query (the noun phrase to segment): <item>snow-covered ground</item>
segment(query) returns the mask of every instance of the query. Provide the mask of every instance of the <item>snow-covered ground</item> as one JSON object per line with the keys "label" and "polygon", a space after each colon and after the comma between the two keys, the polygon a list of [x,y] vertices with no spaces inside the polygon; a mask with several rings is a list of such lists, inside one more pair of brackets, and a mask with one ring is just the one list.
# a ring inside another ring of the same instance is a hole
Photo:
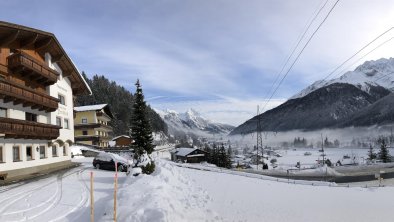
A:
{"label": "snow-covered ground", "polygon": [[[304,185],[279,182],[225,173],[183,168],[164,159],[157,159],[157,170],[153,175],[127,176],[123,173],[119,173],[118,210],[118,221],[297,221],[392,221],[391,211],[394,206],[391,195],[394,191],[394,187],[380,187],[372,188],[327,186],[323,184],[319,186]],[[81,167],[43,179],[13,185],[0,188],[0,221],[90,221],[89,177],[91,171],[95,176],[94,182],[95,221],[113,221],[113,200],[114,172],[94,169],[91,164],[92,158],[80,158],[75,160],[82,163]],[[162,153],[158,157],[167,158],[168,154]]]}
{"label": "snow-covered ground", "polygon": [[[278,169],[282,169],[295,168],[296,163],[300,162],[302,168],[309,168],[315,166],[318,160],[322,160],[322,152],[319,152],[319,149],[303,148],[295,148],[297,149],[280,150],[275,151],[282,155],[282,157],[270,157],[269,161],[273,158],[277,159]],[[339,160],[343,164],[350,164],[354,162],[361,164],[366,163],[367,158],[367,154],[369,149],[363,148],[353,148],[355,149],[347,148],[325,148],[325,159],[329,159],[334,164]],[[390,154],[394,154],[394,148],[389,148]],[[350,159],[346,159],[342,158],[346,155],[350,157]],[[312,155],[304,155],[307,151]],[[378,149],[374,149],[374,152],[378,152]]]}

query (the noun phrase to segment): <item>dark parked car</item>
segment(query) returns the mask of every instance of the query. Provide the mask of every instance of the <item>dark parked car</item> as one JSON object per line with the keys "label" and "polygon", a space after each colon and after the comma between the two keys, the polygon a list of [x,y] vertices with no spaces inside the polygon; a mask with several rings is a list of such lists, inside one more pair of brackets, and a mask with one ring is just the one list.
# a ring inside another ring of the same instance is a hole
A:
{"label": "dark parked car", "polygon": [[127,172],[130,166],[130,163],[124,158],[116,154],[102,152],[97,155],[93,160],[93,165],[96,169],[115,170],[115,162],[117,162],[118,171],[123,172]]}

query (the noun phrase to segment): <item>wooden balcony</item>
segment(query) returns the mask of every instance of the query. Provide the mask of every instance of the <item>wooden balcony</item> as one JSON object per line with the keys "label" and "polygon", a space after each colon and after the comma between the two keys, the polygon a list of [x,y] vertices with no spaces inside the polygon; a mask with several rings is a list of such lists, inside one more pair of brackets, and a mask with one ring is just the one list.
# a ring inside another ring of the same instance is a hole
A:
{"label": "wooden balcony", "polygon": [[59,137],[59,130],[61,127],[53,125],[34,122],[30,121],[7,118],[0,117],[0,134],[5,134],[5,138],[12,138],[35,139],[52,140]]}
{"label": "wooden balcony", "polygon": [[38,92],[34,90],[29,88],[12,82],[4,79],[0,79],[0,98],[4,99],[5,103],[13,101],[14,105],[21,104],[25,107],[29,106],[33,109],[39,109],[40,111],[44,110],[47,112],[52,112],[58,109],[59,100],[46,94]]}
{"label": "wooden balcony", "polygon": [[76,124],[74,125],[74,129],[95,129],[99,128],[103,129],[107,131],[111,131],[114,129],[111,126],[102,124],[100,123],[90,123],[84,124],[80,123],[82,124]]}
{"label": "wooden balcony", "polygon": [[13,54],[8,57],[8,65],[9,69],[24,76],[45,86],[51,85],[57,82],[57,79],[59,75],[56,71],[52,69],[47,65],[35,59],[28,54],[21,52]]}

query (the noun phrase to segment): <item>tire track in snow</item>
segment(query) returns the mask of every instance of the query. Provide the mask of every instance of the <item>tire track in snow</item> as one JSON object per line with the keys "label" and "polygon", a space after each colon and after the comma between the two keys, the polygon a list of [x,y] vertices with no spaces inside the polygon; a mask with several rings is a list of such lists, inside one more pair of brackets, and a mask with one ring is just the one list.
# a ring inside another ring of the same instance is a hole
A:
{"label": "tire track in snow", "polygon": [[[63,172],[62,174],[58,174],[57,178],[53,180],[53,179],[43,185],[39,185],[34,187],[34,188],[27,192],[25,191],[19,192],[8,197],[0,202],[1,204],[0,213],[1,217],[9,215],[18,214],[23,214],[23,220],[30,220],[36,218],[40,216],[59,205],[61,198],[62,200],[63,194],[62,190],[63,188],[63,178],[70,176],[74,174],[78,174],[84,171],[86,168],[76,170],[75,172],[73,169],[72,172],[68,173],[70,171]],[[10,212],[6,212],[7,209],[12,206],[19,201],[25,198],[28,203],[28,198],[31,198],[35,194],[40,194],[36,193],[44,189],[47,189],[47,187],[53,185],[54,182],[56,182],[56,189],[55,194],[49,197],[49,199],[40,204],[33,207],[23,209],[23,210],[14,211]],[[39,213],[27,216],[30,212],[46,205],[48,204],[44,210],[39,211]],[[11,199],[13,201],[6,203],[5,202]]]}
{"label": "tire track in snow", "polygon": [[[84,180],[83,181],[82,173],[87,169],[91,167],[85,167],[85,168],[78,172],[77,175],[78,181],[80,184],[82,188],[81,191],[82,194],[80,202],[74,207],[70,210],[63,214],[53,219],[48,221],[49,222],[59,221],[68,215],[72,213],[76,210],[84,206],[87,207],[90,199],[89,195],[90,191],[88,186]],[[83,213],[83,210],[73,217],[75,218],[79,218]]]}

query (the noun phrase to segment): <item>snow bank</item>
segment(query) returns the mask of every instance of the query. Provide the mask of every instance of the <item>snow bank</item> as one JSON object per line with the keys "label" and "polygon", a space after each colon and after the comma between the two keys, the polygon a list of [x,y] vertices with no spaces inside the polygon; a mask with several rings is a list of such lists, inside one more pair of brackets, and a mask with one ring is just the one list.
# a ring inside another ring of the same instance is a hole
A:
{"label": "snow bank", "polygon": [[[220,221],[219,217],[206,206],[211,200],[206,191],[194,185],[195,181],[180,173],[180,169],[162,161],[156,161],[156,171],[151,175],[146,175],[142,174],[136,177],[129,176],[123,187],[119,189],[118,196],[118,221],[134,221],[138,222],[151,221],[205,221]],[[101,221],[113,221],[113,206],[110,202],[105,210],[106,214]]]}
{"label": "snow bank", "polygon": [[291,171],[290,174],[302,176],[343,176],[343,174],[336,171],[335,169],[328,167],[325,165],[326,166],[316,168],[314,169],[307,169],[298,171]]}

